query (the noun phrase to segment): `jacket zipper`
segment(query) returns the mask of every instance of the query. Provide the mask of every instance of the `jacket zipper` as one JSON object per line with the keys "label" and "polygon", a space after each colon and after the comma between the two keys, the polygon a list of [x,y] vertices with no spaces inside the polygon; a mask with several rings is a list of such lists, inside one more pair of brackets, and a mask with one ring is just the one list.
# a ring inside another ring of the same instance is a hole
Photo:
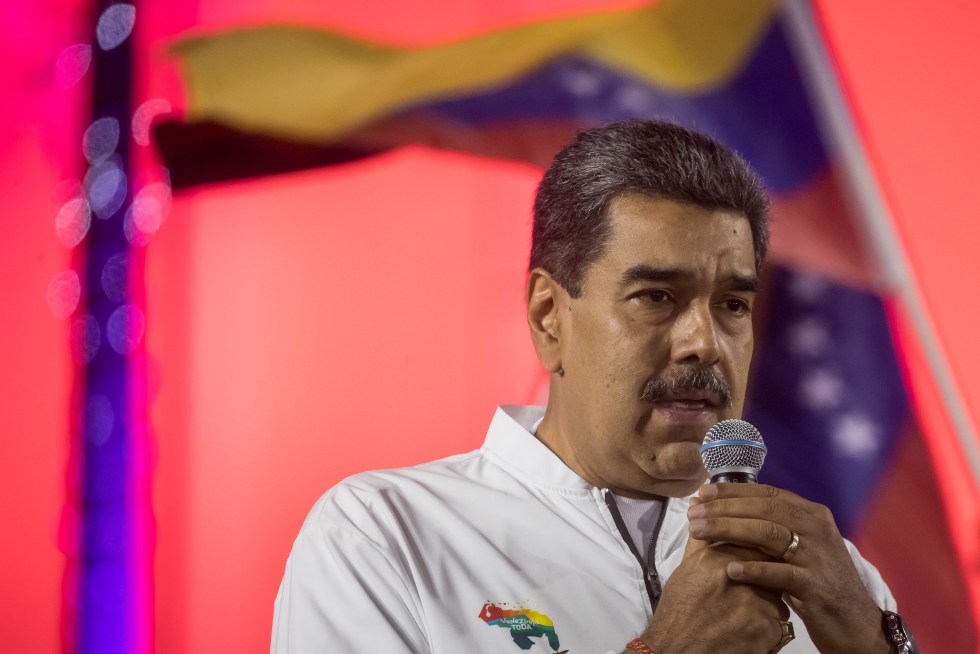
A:
{"label": "jacket zipper", "polygon": [[639,563],[643,572],[645,585],[651,602],[652,613],[655,613],[662,593],[662,586],[655,562],[655,547],[665,516],[669,499],[664,497],[657,521],[649,542],[645,559],[638,552],[621,515],[612,492],[608,490],[603,491],[605,502],[612,515],[621,536]]}

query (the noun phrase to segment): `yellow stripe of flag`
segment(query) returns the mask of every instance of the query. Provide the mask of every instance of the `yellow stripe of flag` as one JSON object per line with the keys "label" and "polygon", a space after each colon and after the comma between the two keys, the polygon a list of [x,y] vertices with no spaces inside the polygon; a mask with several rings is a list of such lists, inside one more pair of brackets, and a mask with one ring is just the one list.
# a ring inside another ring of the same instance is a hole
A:
{"label": "yellow stripe of flag", "polygon": [[244,130],[298,140],[329,142],[348,132],[409,105],[491,89],[527,74],[556,56],[569,54],[590,58],[663,87],[679,91],[706,91],[723,83],[739,69],[772,17],[775,0],[664,0],[648,8],[548,21],[497,31],[466,40],[422,48],[394,47],[374,44],[326,31],[297,27],[276,26],[232,31],[218,35],[185,39],[172,47],[182,67],[188,91],[188,120],[215,120]]}

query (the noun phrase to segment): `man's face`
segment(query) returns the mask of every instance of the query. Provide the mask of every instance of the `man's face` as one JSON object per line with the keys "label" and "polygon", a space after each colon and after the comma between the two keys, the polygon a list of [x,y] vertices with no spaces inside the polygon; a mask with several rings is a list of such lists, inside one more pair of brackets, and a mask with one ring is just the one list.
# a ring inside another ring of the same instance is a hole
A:
{"label": "man's face", "polygon": [[748,221],[742,214],[711,210],[634,193],[614,197],[608,208],[609,236],[603,255],[586,269],[579,299],[565,296],[558,309],[562,376],[557,381],[559,395],[555,413],[560,436],[549,443],[570,466],[595,485],[631,496],[657,495],[680,496],[693,492],[705,477],[698,449],[707,430],[718,420],[741,416],[753,342],[751,311],[757,286],[753,241]]}

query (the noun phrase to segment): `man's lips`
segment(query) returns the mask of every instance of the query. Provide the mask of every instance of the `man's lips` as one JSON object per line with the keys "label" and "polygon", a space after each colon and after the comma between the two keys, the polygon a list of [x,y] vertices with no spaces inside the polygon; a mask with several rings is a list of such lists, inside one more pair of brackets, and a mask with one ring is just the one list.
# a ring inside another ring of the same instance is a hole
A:
{"label": "man's lips", "polygon": [[652,402],[652,410],[663,419],[673,423],[685,423],[704,425],[705,421],[717,416],[718,408],[722,403],[715,397],[702,397],[676,396],[663,398]]}
{"label": "man's lips", "polygon": [[701,411],[714,408],[714,406],[705,401],[687,400],[662,400],[654,403],[654,407],[685,411]]}
{"label": "man's lips", "polygon": [[669,395],[658,399],[653,402],[655,406],[680,410],[694,411],[718,408],[721,404],[721,399],[715,394],[708,392],[694,392],[675,395]]}

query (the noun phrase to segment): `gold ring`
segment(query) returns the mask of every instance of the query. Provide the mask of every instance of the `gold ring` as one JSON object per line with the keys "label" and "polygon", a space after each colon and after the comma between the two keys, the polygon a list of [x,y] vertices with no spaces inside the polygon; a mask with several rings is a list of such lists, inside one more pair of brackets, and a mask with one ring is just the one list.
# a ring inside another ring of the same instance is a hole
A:
{"label": "gold ring", "polygon": [[786,550],[782,553],[781,558],[787,562],[797,553],[800,542],[800,536],[796,532],[791,530],[792,539]]}
{"label": "gold ring", "polygon": [[795,634],[792,622],[788,621],[778,620],[781,630],[781,637],[779,642],[776,646],[774,650],[772,650],[773,653],[777,652],[795,638]]}

